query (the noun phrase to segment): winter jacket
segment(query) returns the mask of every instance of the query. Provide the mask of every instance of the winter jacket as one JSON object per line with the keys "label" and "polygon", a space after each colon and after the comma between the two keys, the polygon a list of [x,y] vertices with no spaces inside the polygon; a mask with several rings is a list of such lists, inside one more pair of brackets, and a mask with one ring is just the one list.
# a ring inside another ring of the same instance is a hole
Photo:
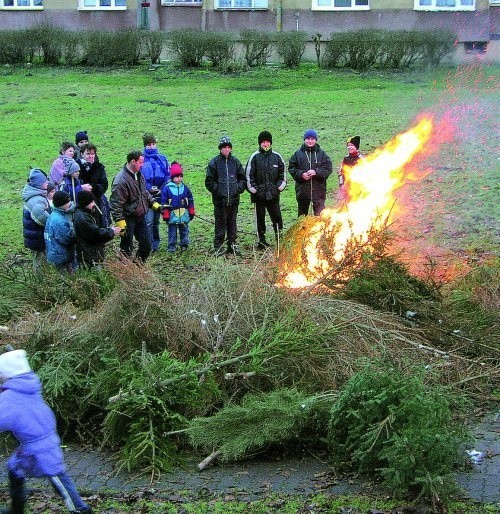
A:
{"label": "winter jacket", "polygon": [[357,164],[359,160],[365,157],[358,151],[355,155],[350,154],[344,157],[342,161],[341,168],[338,174],[339,176],[339,184],[340,186],[344,185],[345,181],[345,168],[347,167],[352,168]]}
{"label": "winter jacket", "polygon": [[114,238],[114,232],[112,228],[104,227],[101,225],[102,221],[95,209],[77,208],[73,220],[76,237],[76,254],[78,262],[91,267],[104,261],[105,251],[105,244]]}
{"label": "winter jacket", "polygon": [[76,238],[71,219],[71,214],[61,208],[54,207],[47,220],[44,233],[46,246],[46,255],[48,262],[58,267],[62,267],[75,261],[75,246]]}
{"label": "winter jacket", "polygon": [[47,198],[47,193],[45,189],[36,188],[29,184],[26,184],[22,192],[22,198],[25,203],[23,210],[23,235],[25,247],[31,250],[38,251],[45,251],[44,228],[47,220],[51,211],[51,207]]}
{"label": "winter jacket", "polygon": [[148,191],[146,185],[144,177],[141,171],[133,173],[124,166],[121,171],[117,174],[112,183],[110,202],[112,216],[115,222],[123,220],[127,217],[136,217],[145,215],[149,208],[153,203],[153,198]]}
{"label": "winter jacket", "polygon": [[[320,200],[326,198],[326,182],[328,177],[332,172],[332,162],[328,155],[322,150],[318,144],[311,148],[307,147],[304,143],[292,156],[289,162],[289,171],[295,182],[296,200]],[[302,174],[310,169],[316,170],[316,175],[307,181],[302,178]]]}
{"label": "winter jacket", "polygon": [[53,412],[43,399],[41,393],[42,387],[38,376],[33,372],[28,372],[9,379],[2,385],[2,391],[0,395],[0,432],[11,432],[20,445],[9,459],[8,466],[9,470],[15,471],[16,475],[37,477],[46,476],[54,476],[64,472],[65,468],[59,437],[56,431],[56,420]]}
{"label": "winter jacket", "polygon": [[227,159],[224,155],[220,154],[210,161],[206,171],[205,186],[212,194],[212,200],[214,205],[227,206],[235,206],[239,205],[239,196],[246,190],[246,178],[245,173],[240,161],[230,153]]}
{"label": "winter jacket", "polygon": [[270,200],[277,199],[286,186],[285,163],[281,155],[273,150],[265,151],[261,148],[250,157],[246,167],[247,188],[251,194],[252,203],[258,200]]}
{"label": "winter jacket", "polygon": [[59,185],[59,190],[67,192],[69,194],[72,201],[76,203],[76,197],[81,190],[82,192],[82,183],[79,178],[75,178],[70,175],[65,175],[62,181]]}
{"label": "winter jacket", "polygon": [[163,218],[170,224],[177,224],[188,223],[194,215],[194,201],[193,196],[189,188],[183,183],[177,184],[170,180],[162,189],[161,202],[164,206],[168,206],[168,209],[164,210],[164,214]]}
{"label": "winter jacket", "polygon": [[50,181],[57,185],[62,181],[65,174],[66,168],[64,163],[64,159],[65,159],[63,155],[59,155],[53,162],[50,172],[49,177],[50,175]]}
{"label": "winter jacket", "polygon": [[[157,149],[145,148],[143,149],[144,161],[141,170],[146,182],[146,187],[157,201],[160,197],[162,188],[170,180],[170,168],[169,163],[165,155],[159,153]],[[158,189],[152,191],[153,187]]]}
{"label": "winter jacket", "polygon": [[108,190],[108,180],[104,165],[100,163],[96,155],[94,163],[90,163],[81,157],[76,161],[80,168],[80,172],[79,179],[82,184],[90,184],[92,187],[92,191],[97,203],[99,198]]}

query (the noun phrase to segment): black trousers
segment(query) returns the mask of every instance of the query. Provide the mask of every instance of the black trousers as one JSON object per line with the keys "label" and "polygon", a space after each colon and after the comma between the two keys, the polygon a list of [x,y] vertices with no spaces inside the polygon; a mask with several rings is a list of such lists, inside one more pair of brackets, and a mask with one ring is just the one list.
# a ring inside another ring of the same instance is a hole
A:
{"label": "black trousers", "polygon": [[[325,198],[317,199],[312,200],[313,212],[315,216],[319,216],[325,207]],[[297,200],[298,206],[298,216],[305,215],[309,215],[309,209],[311,201],[309,200]]]}
{"label": "black trousers", "polygon": [[228,206],[224,205],[214,205],[215,230],[214,241],[214,248],[217,249],[223,245],[227,233],[227,243],[229,249],[232,244],[236,243],[237,235],[237,221],[238,205],[232,205]]}
{"label": "black trousers", "polygon": [[132,257],[134,236],[138,243],[137,257],[142,261],[145,262],[151,252],[151,240],[146,221],[145,216],[138,216],[136,217],[127,217],[126,220],[127,225],[125,235],[121,237],[120,245],[121,251],[129,257]]}
{"label": "black trousers", "polygon": [[283,230],[283,221],[278,198],[270,200],[256,200],[255,205],[257,229],[258,238],[260,242],[266,242],[265,236],[266,230],[265,215],[267,210],[272,223],[275,234],[279,231]]}

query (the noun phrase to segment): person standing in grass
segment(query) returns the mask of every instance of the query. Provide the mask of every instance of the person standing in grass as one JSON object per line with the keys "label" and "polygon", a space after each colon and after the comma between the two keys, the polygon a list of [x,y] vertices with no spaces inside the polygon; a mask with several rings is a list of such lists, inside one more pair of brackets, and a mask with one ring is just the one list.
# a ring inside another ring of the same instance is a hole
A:
{"label": "person standing in grass", "polygon": [[27,497],[25,482],[28,477],[44,477],[48,479],[56,492],[62,497],[69,512],[84,514],[92,514],[92,509],[81,498],[72,479],[67,473],[60,441],[56,428],[56,417],[42,397],[42,385],[38,375],[33,372],[29,364],[25,350],[11,350],[0,355],[0,381],[1,385],[0,404],[0,432],[10,432],[19,445],[7,462],[10,498],[10,507],[0,509],[0,514],[24,514]]}
{"label": "person standing in grass", "polygon": [[83,190],[88,191],[92,191],[92,186],[89,184],[82,184],[79,178],[80,171],[80,167],[76,161],[72,159],[65,160],[66,171],[63,179],[59,187],[60,190],[68,193],[72,201],[76,203],[76,197],[79,192]]}
{"label": "person standing in grass", "polygon": [[87,143],[81,147],[81,153],[80,158],[76,161],[80,168],[80,173],[79,178],[82,184],[90,184],[92,188],[91,191],[95,199],[95,204],[99,215],[102,219],[101,226],[110,226],[111,222],[110,209],[108,200],[105,194],[108,188],[108,180],[105,167],[100,161],[97,152],[97,147],[91,143]]}
{"label": "person standing in grass", "polygon": [[51,167],[49,176],[51,181],[57,186],[61,183],[65,174],[67,167],[65,161],[69,159],[73,159],[75,155],[75,148],[73,144],[68,141],[64,141],[61,145],[58,157],[54,161]]}
{"label": "person standing in grass", "polygon": [[345,185],[346,177],[346,168],[352,168],[357,164],[359,160],[365,157],[359,152],[360,142],[360,136],[353,136],[347,140],[346,144],[348,155],[343,158],[338,174],[339,183],[338,202],[341,203],[345,203],[348,199],[346,184]]}
{"label": "person standing in grass", "polygon": [[325,207],[326,191],[326,185],[327,179],[332,172],[332,162],[330,158],[320,146],[317,142],[318,138],[316,131],[312,129],[307,129],[304,134],[302,146],[291,156],[289,163],[289,171],[295,182],[295,186],[296,198],[298,206],[298,216],[304,215],[308,215],[311,204],[313,208],[313,212],[315,216],[319,216]]}
{"label": "person standing in grass", "polygon": [[[154,200],[160,202],[161,193],[164,186],[170,179],[169,163],[167,157],[159,152],[157,148],[157,139],[153,134],[147,133],[143,135],[144,151],[143,149],[144,161],[141,171],[145,179],[147,188]],[[151,248],[153,252],[158,251],[160,244],[160,232],[159,228],[160,216],[160,212],[150,208],[146,214],[146,222],[151,240]]]}
{"label": "person standing in grass", "polygon": [[211,192],[214,209],[215,226],[214,243],[214,255],[222,255],[224,241],[227,233],[227,253],[241,256],[240,249],[236,243],[237,237],[237,217],[240,195],[246,190],[246,176],[241,162],[232,155],[232,144],[228,136],[223,136],[218,144],[219,154],[210,160],[206,170],[205,187]]}
{"label": "person standing in grass", "polygon": [[67,271],[71,273],[75,271],[77,267],[75,251],[76,236],[74,231],[72,219],[72,213],[74,209],[69,194],[64,191],[55,191],[53,198],[53,208],[46,222],[44,233],[46,248],[46,253],[47,261],[52,264],[60,271]]}
{"label": "person standing in grass", "polygon": [[128,153],[126,163],[120,172],[114,178],[111,189],[110,203],[111,213],[117,227],[122,228],[120,247],[122,252],[128,257],[132,257],[134,236],[138,243],[137,258],[143,262],[146,261],[151,252],[151,240],[145,217],[151,206],[155,211],[161,209],[161,205],[155,201],[147,188],[145,179],[141,172],[144,158],[140,149]]}
{"label": "person standing in grass", "polygon": [[174,161],[170,168],[170,181],[163,187],[161,199],[163,211],[163,218],[166,222],[168,227],[168,246],[167,251],[172,253],[176,251],[177,247],[177,232],[179,232],[181,252],[187,250],[189,243],[189,222],[194,218],[195,212],[194,201],[193,196],[190,190],[183,182],[183,170],[181,165]]}
{"label": "person standing in grass", "polygon": [[49,182],[45,173],[40,168],[34,168],[30,171],[28,182],[23,189],[21,196],[24,202],[23,213],[23,232],[24,246],[33,252],[33,265],[35,269],[38,269],[41,263],[45,261],[45,249],[44,228],[51,211],[50,201],[55,190],[55,186]]}
{"label": "person standing in grass", "polygon": [[246,168],[247,187],[251,195],[251,200],[255,206],[255,210],[258,240],[258,248],[263,250],[269,247],[265,235],[266,231],[265,216],[267,210],[271,219],[276,238],[279,242],[279,234],[283,229],[283,223],[279,200],[280,194],[286,186],[286,168],[285,163],[281,155],[272,149],[272,133],[263,130],[258,136],[259,150],[253,153],[249,159]]}
{"label": "person standing in grass", "polygon": [[90,268],[97,266],[103,262],[105,257],[105,243],[110,241],[122,231],[119,227],[109,227],[102,225],[102,218],[95,207],[95,199],[92,192],[84,191],[80,191],[77,195],[76,210],[74,216],[74,226],[76,237],[76,256],[79,265],[84,265]]}

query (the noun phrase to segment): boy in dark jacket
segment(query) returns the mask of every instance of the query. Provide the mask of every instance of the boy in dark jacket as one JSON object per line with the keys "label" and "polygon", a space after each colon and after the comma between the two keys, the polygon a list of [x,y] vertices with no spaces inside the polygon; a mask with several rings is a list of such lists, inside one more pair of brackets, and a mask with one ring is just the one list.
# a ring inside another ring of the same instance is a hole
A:
{"label": "boy in dark jacket", "polygon": [[47,477],[55,490],[64,500],[69,512],[85,514],[91,514],[92,510],[81,498],[71,478],[67,473],[60,444],[60,440],[56,430],[56,420],[53,412],[43,399],[41,393],[42,387],[39,378],[31,369],[24,350],[14,350],[0,355],[0,380],[2,384],[0,396],[0,432],[11,432],[19,444],[7,463],[11,504],[9,508],[0,509],[1,514],[24,514],[26,499],[25,482],[28,477]]}
{"label": "boy in dark jacket", "polygon": [[104,261],[105,253],[105,243],[110,241],[122,231],[119,227],[107,227],[102,225],[102,219],[95,207],[95,198],[91,192],[81,191],[77,195],[77,208],[75,212],[73,221],[76,237],[76,255],[79,265],[84,265],[88,267],[93,267],[99,265]]}
{"label": "boy in dark jacket", "polygon": [[228,136],[224,136],[220,139],[218,147],[220,153],[209,162],[206,172],[205,187],[211,192],[214,209],[215,226],[214,245],[214,255],[222,255],[222,248],[227,233],[227,252],[238,256],[242,255],[236,243],[237,235],[237,217],[240,195],[246,190],[246,176],[241,162],[232,155],[232,144]]}
{"label": "boy in dark jacket", "polygon": [[330,157],[322,150],[317,142],[318,136],[314,130],[310,129],[304,133],[304,142],[300,148],[293,154],[289,162],[289,171],[295,181],[295,185],[296,197],[298,205],[298,216],[304,215],[308,215],[310,206],[312,202],[314,215],[319,216],[325,207],[326,191],[326,183],[327,179],[332,172],[332,163]]}
{"label": "boy in dark jacket", "polygon": [[348,155],[343,158],[340,169],[338,172],[339,185],[338,202],[343,203],[349,200],[345,185],[346,179],[346,174],[348,170],[356,165],[360,159],[365,157],[359,152],[360,142],[360,136],[353,136],[347,140],[346,144]]}
{"label": "boy in dark jacket", "polygon": [[283,224],[279,201],[280,194],[286,186],[285,163],[280,154],[272,150],[272,133],[263,130],[258,136],[259,150],[253,153],[249,159],[246,168],[247,187],[251,195],[251,200],[255,205],[255,210],[258,240],[258,248],[262,250],[269,247],[265,235],[266,230],[265,217],[266,209],[269,214],[277,240],[279,235],[283,228]]}
{"label": "boy in dark jacket", "polygon": [[162,191],[161,200],[163,207],[163,219],[167,222],[168,228],[168,252],[175,252],[177,248],[177,230],[179,233],[181,250],[187,250],[189,243],[189,227],[188,223],[194,218],[195,212],[193,195],[190,190],[183,182],[183,170],[180,164],[174,161],[170,168],[170,180],[164,187]]}

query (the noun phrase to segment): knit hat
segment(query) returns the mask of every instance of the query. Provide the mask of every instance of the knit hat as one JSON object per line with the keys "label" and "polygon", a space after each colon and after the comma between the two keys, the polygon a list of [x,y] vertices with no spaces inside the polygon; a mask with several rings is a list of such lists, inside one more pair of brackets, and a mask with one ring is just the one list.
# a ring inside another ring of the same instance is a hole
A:
{"label": "knit hat", "polygon": [[3,353],[0,357],[0,375],[9,378],[26,373],[30,372],[31,368],[27,359],[25,350],[15,350]]}
{"label": "knit hat", "polygon": [[311,129],[309,129],[305,131],[303,138],[304,140],[307,138],[311,138],[311,137],[317,140],[318,140],[318,136],[315,130]]}
{"label": "knit hat", "polygon": [[77,145],[82,141],[89,141],[89,137],[88,136],[87,131],[80,131],[76,133],[75,138],[75,142]]}
{"label": "knit hat", "polygon": [[171,164],[170,169],[170,175],[171,179],[177,176],[183,176],[183,169],[181,165],[177,162],[175,161]]}
{"label": "knit hat", "polygon": [[49,181],[47,187],[47,194],[48,194],[56,189],[56,185],[52,182]]}
{"label": "knit hat", "polygon": [[28,181],[28,182],[32,187],[36,187],[37,188],[42,189],[44,184],[48,182],[48,179],[46,175],[41,169],[37,168],[34,168],[30,170]]}
{"label": "knit hat", "polygon": [[349,143],[353,144],[356,148],[357,149],[359,149],[360,143],[360,136],[355,136],[347,140],[347,143]]}
{"label": "knit hat", "polygon": [[82,190],[77,193],[77,206],[80,208],[84,208],[88,206],[91,202],[95,201],[95,198],[93,194],[89,191]]}
{"label": "knit hat", "polygon": [[71,175],[76,172],[80,172],[80,168],[78,164],[74,159],[64,158],[63,161],[66,175]]}
{"label": "knit hat", "polygon": [[218,148],[219,150],[226,146],[228,146],[232,148],[232,144],[230,138],[227,136],[222,136],[219,141]]}
{"label": "knit hat", "polygon": [[67,192],[58,190],[54,193],[53,200],[52,200],[54,207],[59,208],[71,201],[70,195]]}
{"label": "knit hat", "polygon": [[258,144],[260,145],[262,142],[267,141],[272,144],[272,135],[270,132],[266,131],[262,131],[258,136]]}
{"label": "knit hat", "polygon": [[151,133],[145,133],[143,136],[143,142],[144,146],[147,146],[149,144],[156,144],[157,142],[156,137]]}

